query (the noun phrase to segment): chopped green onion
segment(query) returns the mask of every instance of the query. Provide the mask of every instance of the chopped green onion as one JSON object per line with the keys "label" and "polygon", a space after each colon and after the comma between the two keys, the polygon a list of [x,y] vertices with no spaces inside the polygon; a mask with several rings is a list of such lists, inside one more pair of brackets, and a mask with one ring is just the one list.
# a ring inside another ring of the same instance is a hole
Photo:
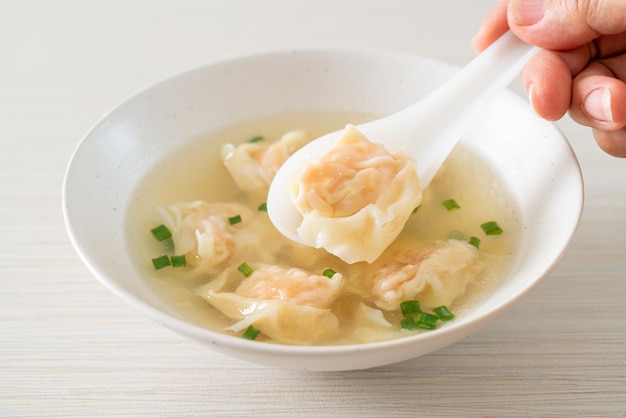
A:
{"label": "chopped green onion", "polygon": [[260,330],[256,329],[254,326],[250,325],[243,334],[242,337],[251,340],[255,340],[258,336],[260,332]]}
{"label": "chopped green onion", "polygon": [[466,235],[462,232],[457,230],[453,230],[448,234],[448,238],[457,240],[462,241],[466,240]]}
{"label": "chopped green onion", "polygon": [[459,204],[453,199],[448,199],[441,202],[444,207],[449,211],[455,210],[460,208]]}
{"label": "chopped green onion", "polygon": [[337,272],[332,269],[328,268],[323,271],[322,275],[328,277],[328,278],[332,278],[336,273]]}
{"label": "chopped green onion", "polygon": [[248,142],[253,143],[257,142],[262,141],[266,138],[265,137],[261,135],[257,135],[250,139]]}
{"label": "chopped green onion", "polygon": [[413,330],[418,328],[414,318],[410,316],[409,317],[402,319],[400,323],[400,326],[402,329]]}
{"label": "chopped green onion", "polygon": [[478,238],[474,236],[471,236],[468,241],[469,244],[474,246],[478,249],[480,248],[481,240]]}
{"label": "chopped green onion", "polygon": [[152,259],[152,263],[155,269],[157,270],[170,266],[171,264],[169,257],[166,255],[164,255],[159,257]]}
{"label": "chopped green onion", "polygon": [[407,317],[408,315],[421,312],[421,307],[419,301],[415,300],[408,300],[406,301],[405,301],[400,304],[400,308],[403,316]]}
{"label": "chopped green onion", "polygon": [[264,202],[260,204],[257,209],[259,211],[265,211],[266,213],[267,209],[267,204],[268,203]]}
{"label": "chopped green onion", "polygon": [[417,323],[418,327],[426,329],[434,329],[437,327],[437,323],[439,319],[436,315],[432,315],[432,314],[422,312],[418,316]]}
{"label": "chopped green onion", "polygon": [[230,225],[234,225],[242,222],[242,220],[241,215],[236,215],[232,217],[229,217],[228,220]]}
{"label": "chopped green onion", "polygon": [[419,206],[415,207],[412,212],[412,214],[413,214],[417,213],[421,206],[420,204]]}
{"label": "chopped green onion", "polygon": [[171,256],[171,263],[173,267],[184,267],[187,265],[185,256],[184,254],[182,255],[175,255]]}
{"label": "chopped green onion", "polygon": [[456,316],[445,306],[441,306],[433,309],[433,313],[437,316],[443,321],[447,321],[451,320]]}
{"label": "chopped green onion", "polygon": [[254,270],[246,263],[245,262],[238,266],[237,270],[241,273],[246,277],[248,277],[252,274]]}
{"label": "chopped green onion", "polygon": [[159,241],[163,241],[169,238],[171,238],[172,235],[168,228],[164,225],[162,224],[152,229],[151,230],[153,237]]}
{"label": "chopped green onion", "polygon": [[414,313],[409,315],[402,320],[400,324],[402,328],[411,330],[420,328],[421,329],[426,329],[431,330],[436,329],[439,318],[436,316],[428,313],[422,312]]}
{"label": "chopped green onion", "polygon": [[503,231],[495,221],[492,221],[481,224],[480,226],[487,236],[488,235],[499,235],[503,233]]}

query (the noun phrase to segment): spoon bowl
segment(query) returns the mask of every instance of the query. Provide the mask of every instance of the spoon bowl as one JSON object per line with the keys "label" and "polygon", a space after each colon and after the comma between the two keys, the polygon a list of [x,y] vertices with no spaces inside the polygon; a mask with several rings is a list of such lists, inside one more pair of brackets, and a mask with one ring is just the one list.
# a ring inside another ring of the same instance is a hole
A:
{"label": "spoon bowl", "polygon": [[[448,81],[419,102],[395,114],[357,126],[358,130],[366,136],[370,141],[384,145],[389,152],[394,152],[403,146],[409,156],[415,158],[421,187],[425,189],[449,154],[476,117],[495,94],[504,89],[521,70],[528,60],[539,49],[521,41],[509,31],[502,36],[488,48]],[[295,206],[289,185],[290,181],[295,178],[305,165],[323,156],[344,131],[335,131],[312,141],[292,155],[279,169],[270,186],[267,201],[268,214],[275,227],[288,239],[311,247],[316,245],[302,238],[296,231],[302,222],[302,216]]]}

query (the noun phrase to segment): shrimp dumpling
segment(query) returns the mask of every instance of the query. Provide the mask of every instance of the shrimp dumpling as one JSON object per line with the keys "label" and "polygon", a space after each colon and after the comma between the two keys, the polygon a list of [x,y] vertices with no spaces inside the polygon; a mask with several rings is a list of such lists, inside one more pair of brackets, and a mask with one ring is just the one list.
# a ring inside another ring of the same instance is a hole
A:
{"label": "shrimp dumpling", "polygon": [[311,140],[311,135],[303,130],[296,130],[285,133],[278,141],[270,143],[266,141],[249,142],[238,145],[226,144],[222,147],[222,161],[239,189],[251,193],[266,194],[271,182],[281,165],[296,151]]}
{"label": "shrimp dumpling", "polygon": [[343,279],[341,273],[335,273],[332,278],[326,276],[313,274],[298,268],[285,268],[274,265],[261,264],[253,271],[251,275],[241,282],[235,293],[243,296],[266,300],[275,299],[289,301],[301,305],[307,305],[319,308],[328,308],[339,295],[342,289]]}
{"label": "shrimp dumpling", "polygon": [[[255,214],[249,207],[236,203],[211,203],[203,201],[195,201],[187,203],[180,203],[157,208],[164,223],[171,230],[176,254],[185,254],[188,263],[200,270],[206,270],[221,263],[228,258],[236,247],[235,233],[252,221]],[[227,218],[241,216],[242,222],[231,226]]]}
{"label": "shrimp dumpling", "polygon": [[424,308],[432,308],[444,305],[450,305],[456,298],[464,293],[467,285],[480,272],[481,264],[478,258],[478,250],[474,246],[462,241],[451,239],[446,241],[438,241],[434,247],[419,251],[413,250],[397,254],[389,260],[382,261],[374,274],[372,292],[375,304],[383,310],[395,310],[399,308],[401,301],[418,299]]}
{"label": "shrimp dumpling", "polygon": [[343,134],[324,157],[305,166],[294,183],[294,203],[304,219],[297,231],[302,238],[317,248],[323,248],[348,263],[363,261],[372,262],[388,247],[401,231],[413,210],[421,203],[422,195],[414,160],[401,153],[391,154],[381,145],[371,142],[351,125],[347,125]]}
{"label": "shrimp dumpling", "polygon": [[332,278],[313,274],[298,268],[286,268],[274,265],[261,264],[256,266],[253,272],[238,285],[233,292],[223,291],[232,286],[233,277],[241,273],[230,268],[214,281],[200,288],[199,294],[215,308],[236,322],[226,330],[240,333],[252,324],[265,335],[278,342],[286,344],[315,344],[333,335],[339,330],[339,321],[329,307],[341,293],[343,282],[342,274],[335,274]]}

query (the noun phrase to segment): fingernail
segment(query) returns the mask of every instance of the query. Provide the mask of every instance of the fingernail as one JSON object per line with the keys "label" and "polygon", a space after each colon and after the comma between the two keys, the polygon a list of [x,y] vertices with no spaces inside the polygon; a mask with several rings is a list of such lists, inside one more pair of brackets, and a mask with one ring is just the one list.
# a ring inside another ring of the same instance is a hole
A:
{"label": "fingernail", "polygon": [[476,55],[477,55],[481,52],[477,45],[477,36],[475,36],[471,39],[471,43],[470,44],[473,51]]}
{"label": "fingernail", "polygon": [[510,17],[514,24],[521,26],[531,26],[539,22],[544,17],[544,0],[510,0],[509,7]]}
{"label": "fingernail", "polygon": [[611,106],[611,91],[607,88],[600,88],[592,91],[585,99],[583,105],[586,113],[592,118],[598,121],[613,123],[613,118]]}
{"label": "fingernail", "polygon": [[534,83],[530,83],[527,87],[526,90],[530,104],[532,109],[536,115],[542,118],[537,111],[535,107],[534,100]]}

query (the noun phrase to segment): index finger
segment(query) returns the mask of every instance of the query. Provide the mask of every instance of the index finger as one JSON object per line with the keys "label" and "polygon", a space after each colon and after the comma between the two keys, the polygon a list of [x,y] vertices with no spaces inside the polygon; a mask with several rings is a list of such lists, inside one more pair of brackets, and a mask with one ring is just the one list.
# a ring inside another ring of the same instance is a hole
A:
{"label": "index finger", "polygon": [[481,52],[502,35],[509,29],[507,18],[507,14],[508,0],[501,0],[497,6],[489,12],[481,24],[472,42],[474,48],[477,52]]}

